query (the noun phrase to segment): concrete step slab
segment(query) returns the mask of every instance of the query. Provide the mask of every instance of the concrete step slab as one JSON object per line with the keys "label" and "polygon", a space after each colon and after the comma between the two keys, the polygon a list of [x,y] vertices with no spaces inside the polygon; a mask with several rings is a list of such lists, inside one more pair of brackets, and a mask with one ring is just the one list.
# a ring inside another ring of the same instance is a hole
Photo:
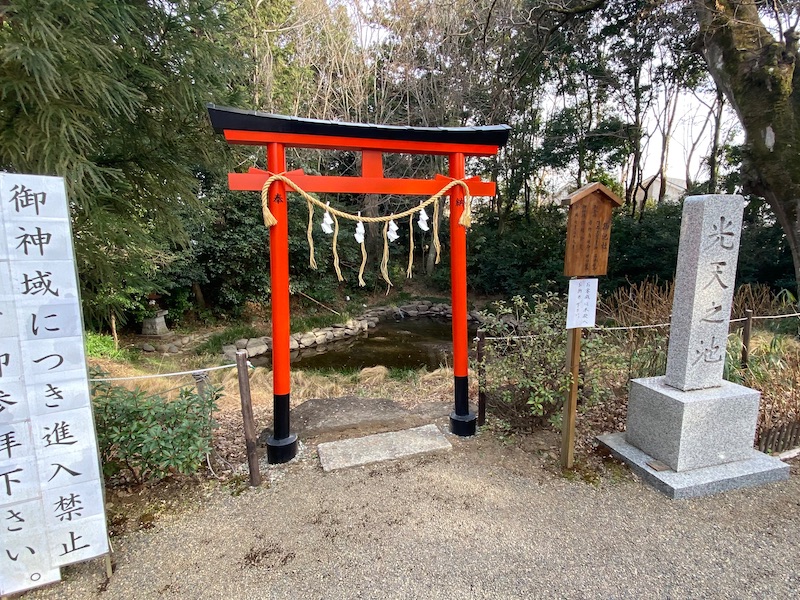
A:
{"label": "concrete step slab", "polygon": [[438,451],[446,451],[453,448],[436,425],[430,424],[424,426],[398,431],[371,435],[359,438],[322,443],[318,447],[318,454],[324,471],[329,471]]}

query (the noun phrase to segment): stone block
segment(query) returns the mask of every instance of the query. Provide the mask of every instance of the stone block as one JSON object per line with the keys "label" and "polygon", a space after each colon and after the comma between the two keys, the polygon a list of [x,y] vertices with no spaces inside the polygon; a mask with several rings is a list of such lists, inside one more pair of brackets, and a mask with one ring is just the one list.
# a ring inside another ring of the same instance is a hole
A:
{"label": "stone block", "polygon": [[142,326],[142,335],[150,335],[157,336],[169,334],[169,330],[165,322],[164,314],[159,313],[155,317],[143,319]]}
{"label": "stone block", "polygon": [[664,377],[631,380],[627,420],[626,441],[650,456],[664,463],[677,472],[742,460],[750,455],[753,447],[760,394],[755,390],[725,381],[717,388],[684,392],[667,385]]}
{"label": "stone block", "polygon": [[666,373],[667,384],[685,391],[719,386],[722,379],[741,234],[742,218],[745,202],[741,196],[732,195],[689,196],[684,203],[682,218]]}
{"label": "stone block", "polygon": [[264,354],[268,352],[268,348],[263,338],[253,338],[248,341],[246,348],[248,358]]}
{"label": "stone block", "polygon": [[318,454],[324,471],[329,471],[422,454],[437,451],[446,451],[452,449],[451,445],[435,425],[429,425],[400,431],[376,434],[360,438],[318,444]]}
{"label": "stone block", "polygon": [[653,458],[627,442],[623,433],[615,433],[598,436],[598,441],[609,449],[614,456],[629,465],[631,469],[647,483],[672,499],[685,499],[710,495],[741,488],[758,486],[788,479],[790,474],[789,466],[778,459],[764,454],[752,449],[743,460],[681,472],[670,470],[655,470],[650,465]]}

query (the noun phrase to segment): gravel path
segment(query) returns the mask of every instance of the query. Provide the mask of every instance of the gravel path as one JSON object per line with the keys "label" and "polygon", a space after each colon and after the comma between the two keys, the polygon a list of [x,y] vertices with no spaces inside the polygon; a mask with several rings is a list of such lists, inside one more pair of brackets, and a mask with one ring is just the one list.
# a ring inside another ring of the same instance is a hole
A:
{"label": "gravel path", "polygon": [[455,448],[447,453],[323,474],[311,446],[296,463],[270,469],[279,479],[271,485],[236,495],[223,486],[209,487],[205,498],[186,511],[159,519],[152,530],[129,534],[116,541],[117,571],[106,587],[97,560],[67,569],[62,584],[28,594],[27,598],[69,599],[96,598],[144,599],[167,598],[235,599],[398,598],[800,598],[800,563],[796,543],[800,536],[800,478],[796,472],[788,482],[691,501],[672,501],[629,477],[605,477],[599,485],[568,481],[542,468],[539,456],[506,446],[486,433],[467,441],[450,438]]}

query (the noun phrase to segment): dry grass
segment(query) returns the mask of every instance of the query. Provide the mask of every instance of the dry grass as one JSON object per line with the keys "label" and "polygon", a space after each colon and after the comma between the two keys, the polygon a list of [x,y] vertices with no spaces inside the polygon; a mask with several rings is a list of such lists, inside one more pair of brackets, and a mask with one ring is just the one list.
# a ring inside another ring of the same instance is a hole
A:
{"label": "dry grass", "polygon": [[361,370],[358,376],[359,382],[364,385],[370,386],[379,385],[385,382],[389,376],[389,370],[385,366],[379,365],[377,366],[365,368]]}
{"label": "dry grass", "polygon": [[[453,372],[451,368],[443,368],[432,372],[422,369],[398,379],[392,378],[388,369],[382,365],[365,369],[356,374],[342,373],[330,373],[324,374],[295,370],[291,371],[291,392],[292,404],[296,405],[308,399],[338,397],[349,395],[389,398],[407,406],[413,406],[423,402],[452,399]],[[202,368],[207,365],[189,363],[203,358],[185,357],[190,361],[137,365],[103,359],[91,359],[91,365],[104,371],[107,377],[134,377]],[[195,383],[191,375],[120,381],[113,384],[132,389],[138,388],[148,393],[173,398],[179,393],[176,387],[186,386],[194,387]],[[222,393],[217,406],[221,412],[232,410],[239,411],[241,406],[236,368],[208,372],[210,384],[222,387]],[[265,407],[271,413],[273,397],[272,370],[260,367],[248,371],[253,407]],[[477,396],[477,381],[474,373],[470,373],[474,388],[473,393]]]}
{"label": "dry grass", "polygon": [[[751,339],[749,369],[735,369],[734,374],[737,383],[759,390],[762,394],[760,403],[759,432],[800,419],[800,343],[794,338],[775,334],[765,331],[757,331]],[[741,348],[741,339],[737,337],[730,339],[736,349]]]}
{"label": "dry grass", "polygon": [[[620,288],[602,301],[599,307],[599,311],[620,326],[647,325],[670,322],[674,291],[673,283],[659,284],[650,280],[625,288]],[[796,308],[786,294],[773,292],[768,286],[761,284],[744,284],[737,289],[733,300],[731,318],[740,318],[745,316],[745,309],[751,309],[756,316],[787,314],[794,313]]]}
{"label": "dry grass", "polygon": [[634,284],[627,288],[619,288],[601,303],[599,308],[602,314],[606,315],[618,325],[627,327],[637,325],[646,325],[669,322],[674,292],[674,287],[672,283],[660,284],[648,280],[639,284]]}
{"label": "dry grass", "polygon": [[741,318],[745,316],[745,309],[751,309],[754,315],[759,316],[786,314],[794,313],[796,308],[791,301],[790,297],[783,293],[776,294],[768,286],[761,284],[744,284],[737,289],[733,299],[732,318]]}
{"label": "dry grass", "polygon": [[[452,399],[453,369],[441,369],[431,372],[422,369],[413,376],[399,380],[390,378],[388,369],[379,366],[361,370],[357,375],[342,373],[319,374],[315,372],[293,371],[291,375],[291,398],[293,407],[311,398],[330,398],[351,395],[364,397],[389,398],[409,408],[424,402]],[[254,406],[271,406],[273,398],[272,371],[262,368],[256,368],[249,373],[252,402]],[[223,396],[218,403],[220,411],[240,409],[240,401],[236,371],[231,370],[219,381],[223,387]],[[474,393],[477,396],[477,382],[473,373]]]}

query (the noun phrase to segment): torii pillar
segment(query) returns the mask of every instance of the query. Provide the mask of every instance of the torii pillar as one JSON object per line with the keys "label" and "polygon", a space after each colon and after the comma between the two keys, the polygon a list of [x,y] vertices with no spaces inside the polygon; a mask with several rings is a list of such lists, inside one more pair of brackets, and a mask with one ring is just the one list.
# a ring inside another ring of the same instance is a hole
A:
{"label": "torii pillar", "polygon": [[[267,171],[252,169],[247,173],[229,173],[230,190],[261,191],[271,174],[282,173],[301,189],[310,193],[391,194],[431,196],[437,193],[451,180],[464,181],[472,196],[494,196],[496,184],[476,178],[465,179],[466,156],[494,156],[507,141],[510,130],[508,125],[475,127],[431,128],[371,125],[304,119],[208,105],[208,111],[215,131],[223,134],[229,143],[267,146]],[[273,435],[268,439],[267,454],[269,463],[282,463],[292,459],[297,453],[297,437],[290,429],[290,334],[287,192],[285,183],[276,180],[269,189],[269,210],[278,222],[270,230],[270,263],[272,298],[274,418]],[[461,436],[474,435],[476,428],[476,417],[469,409],[466,261],[466,228],[458,223],[465,209],[464,189],[455,185],[450,192],[451,271],[454,382],[454,410],[450,417],[450,431]],[[362,172],[360,177],[308,176],[301,171],[286,172],[285,150],[289,147],[355,151],[362,153]],[[433,179],[390,179],[383,176],[383,154],[388,152],[415,154],[444,155],[449,157],[449,177],[437,176]]]}

